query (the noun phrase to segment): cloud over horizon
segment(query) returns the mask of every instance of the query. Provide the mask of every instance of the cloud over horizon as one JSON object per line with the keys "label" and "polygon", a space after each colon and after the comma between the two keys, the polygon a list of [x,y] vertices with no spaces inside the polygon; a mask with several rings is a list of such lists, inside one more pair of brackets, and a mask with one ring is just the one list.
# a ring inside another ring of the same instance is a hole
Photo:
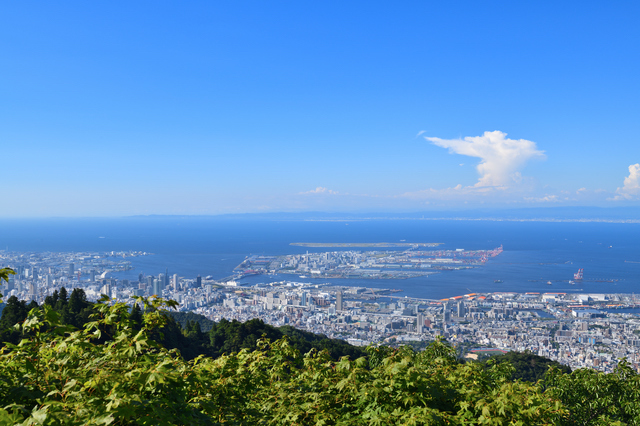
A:
{"label": "cloud over horizon", "polygon": [[507,188],[523,181],[520,171],[530,159],[546,159],[544,151],[538,150],[535,142],[522,139],[517,140],[506,138],[507,134],[498,130],[490,132],[486,131],[482,136],[468,137],[461,139],[443,139],[435,137],[425,137],[425,139],[440,147],[448,149],[451,153],[480,158],[480,162],[476,167],[480,177],[474,188],[490,187]]}
{"label": "cloud over horizon", "polygon": [[629,176],[624,179],[623,186],[616,189],[616,195],[612,199],[618,201],[623,200],[631,200],[640,198],[640,163],[636,163],[629,166],[628,168],[629,172]]}
{"label": "cloud over horizon", "polygon": [[326,194],[335,195],[339,193],[337,192],[324,187],[317,187],[316,189],[298,193],[301,195],[322,194]]}

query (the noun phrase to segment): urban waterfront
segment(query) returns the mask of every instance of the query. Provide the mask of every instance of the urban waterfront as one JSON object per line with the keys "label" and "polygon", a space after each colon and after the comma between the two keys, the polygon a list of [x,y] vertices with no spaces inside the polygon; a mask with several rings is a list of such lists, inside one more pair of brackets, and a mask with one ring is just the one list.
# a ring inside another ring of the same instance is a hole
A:
{"label": "urban waterfront", "polygon": [[[145,217],[141,218],[99,219],[1,220],[3,232],[0,236],[0,248],[17,252],[146,252],[154,255],[130,258],[132,270],[117,272],[114,278],[136,280],[139,273],[156,276],[166,271],[185,277],[208,276],[219,279],[233,275],[235,267],[252,255],[277,256],[327,252],[327,248],[294,246],[290,244],[302,241],[323,243],[438,242],[441,250],[490,250],[502,245],[505,251],[480,268],[441,272],[427,276],[398,280],[328,278],[333,285],[401,289],[403,295],[425,298],[441,298],[474,292],[514,291],[523,293],[552,291],[610,293],[636,293],[640,287],[640,225],[633,223],[596,223],[513,222],[446,220],[295,221],[226,220],[193,217]],[[243,279],[241,283],[253,285],[269,281],[292,279],[291,275],[284,274],[273,276],[254,276]],[[574,273],[584,267],[584,279],[580,285],[569,285]],[[328,281],[309,276],[308,280],[314,284]],[[343,247],[329,251],[349,251]]]}
{"label": "urban waterfront", "polygon": [[[640,346],[640,312],[635,291],[638,252],[629,246],[616,250],[611,242],[623,243],[619,236],[596,232],[582,241],[553,238],[551,248],[541,245],[525,251],[523,242],[513,250],[470,244],[444,242],[435,248],[404,243],[395,251],[369,240],[361,249],[342,243],[327,248],[326,244],[297,246],[276,240],[271,254],[231,253],[157,253],[141,250],[81,251],[19,251],[3,250],[0,254],[2,266],[12,267],[17,273],[1,290],[5,297],[14,296],[43,303],[45,298],[61,288],[82,288],[89,300],[97,300],[103,293],[124,303],[133,303],[132,296],[160,296],[178,301],[180,311],[193,311],[216,321],[226,318],[242,321],[257,317],[272,325],[292,325],[298,328],[346,340],[353,344],[405,343],[418,344],[442,336],[458,347],[464,356],[475,358],[484,346],[503,351],[528,351],[557,360],[574,368],[589,367],[611,372],[620,358],[627,358],[637,369]],[[403,279],[386,275],[391,269],[403,273],[408,266],[420,272],[420,276]],[[609,224],[582,224],[577,227],[610,232]],[[98,236],[96,245],[114,242],[107,237]],[[371,275],[372,271],[382,272],[386,277]],[[365,273],[344,272],[361,268]],[[348,232],[344,241],[355,241]],[[236,242],[236,248],[251,242]],[[584,268],[584,277],[576,272]],[[622,251],[624,259],[616,258]],[[623,268],[613,268],[610,262]]]}

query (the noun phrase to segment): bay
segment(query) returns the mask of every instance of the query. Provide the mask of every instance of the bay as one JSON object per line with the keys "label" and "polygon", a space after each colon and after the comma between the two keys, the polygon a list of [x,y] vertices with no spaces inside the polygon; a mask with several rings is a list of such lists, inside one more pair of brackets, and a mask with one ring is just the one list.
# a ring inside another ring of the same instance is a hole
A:
{"label": "bay", "polygon": [[[326,249],[291,246],[293,242],[409,242],[440,242],[443,249],[491,249],[503,244],[504,252],[480,268],[457,271],[448,271],[424,277],[401,280],[373,280],[319,279],[317,283],[400,289],[399,295],[428,298],[440,298],[475,292],[572,292],[595,293],[636,293],[640,287],[640,225],[632,223],[574,222],[535,222],[468,220],[380,220],[330,221],[223,219],[212,217],[136,217],[130,218],[80,219],[26,219],[0,220],[0,248],[12,251],[147,251],[154,255],[132,258],[133,270],[119,277],[135,279],[141,271],[150,276],[165,272],[191,278],[198,275],[219,278],[231,275],[233,269],[249,254],[274,255],[346,250],[337,248]],[[242,281],[248,285],[285,279],[310,282],[315,280],[284,275],[247,277]],[[578,268],[584,268],[584,280],[573,285],[569,282]]]}

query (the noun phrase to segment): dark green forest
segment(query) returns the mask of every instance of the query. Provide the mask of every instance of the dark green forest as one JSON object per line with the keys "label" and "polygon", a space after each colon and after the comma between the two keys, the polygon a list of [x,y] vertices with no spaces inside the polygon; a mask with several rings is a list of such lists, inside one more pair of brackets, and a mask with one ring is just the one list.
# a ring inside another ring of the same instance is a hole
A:
{"label": "dark green forest", "polygon": [[[157,298],[137,298],[135,308],[106,299],[90,304],[80,289],[68,293],[63,288],[39,306],[9,297],[0,319],[0,332],[4,343],[0,355],[0,424],[45,425],[171,425],[176,424],[233,425],[640,425],[640,377],[623,359],[613,373],[607,374],[587,369],[571,371],[534,354],[507,354],[481,362],[460,362],[455,349],[442,340],[429,343],[423,351],[407,347],[372,346],[364,349],[288,327],[274,328],[258,320],[211,322],[200,316],[171,312],[178,303]],[[3,279],[11,272],[2,270]]]}
{"label": "dark green forest", "polygon": [[[164,312],[164,324],[151,332],[151,337],[168,349],[177,349],[183,358],[190,360],[202,355],[216,358],[226,353],[238,352],[243,349],[256,350],[259,339],[264,338],[274,341],[286,336],[293,347],[302,353],[306,353],[313,349],[318,351],[326,350],[335,361],[344,356],[349,356],[353,359],[367,355],[364,350],[337,339],[330,339],[323,335],[318,335],[288,326],[276,327],[266,324],[261,320],[255,319],[242,323],[235,320],[231,321],[223,320],[216,324],[199,314],[178,312]],[[58,314],[61,324],[83,329],[97,311],[95,304],[87,301],[85,293],[82,289],[75,289],[69,294],[63,286],[61,289],[45,299],[45,305]],[[41,308],[34,302],[27,303],[12,296],[8,298],[0,317],[0,342],[8,342],[17,345],[24,336],[15,326],[25,321],[32,309]],[[143,313],[139,304],[135,304],[130,312],[133,328],[139,331],[143,325]]]}

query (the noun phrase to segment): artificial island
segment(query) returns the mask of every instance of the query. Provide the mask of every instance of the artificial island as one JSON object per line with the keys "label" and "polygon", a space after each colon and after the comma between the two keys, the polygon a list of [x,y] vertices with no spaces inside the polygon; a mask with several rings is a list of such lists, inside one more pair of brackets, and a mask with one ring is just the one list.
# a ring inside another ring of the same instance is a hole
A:
{"label": "artificial island", "polygon": [[[446,250],[427,250],[427,248],[436,248],[442,243],[402,243],[294,243],[290,245],[306,247],[352,249],[347,250],[273,256],[263,255],[249,255],[233,270],[238,279],[251,275],[272,274],[291,274],[306,278],[310,276],[314,278],[399,279],[420,277],[446,270],[454,270],[471,268],[483,265],[491,258],[503,252],[502,246],[491,250],[466,250],[462,249]],[[397,248],[405,250],[376,250],[384,248]],[[365,248],[371,250],[355,250],[355,248]]]}

